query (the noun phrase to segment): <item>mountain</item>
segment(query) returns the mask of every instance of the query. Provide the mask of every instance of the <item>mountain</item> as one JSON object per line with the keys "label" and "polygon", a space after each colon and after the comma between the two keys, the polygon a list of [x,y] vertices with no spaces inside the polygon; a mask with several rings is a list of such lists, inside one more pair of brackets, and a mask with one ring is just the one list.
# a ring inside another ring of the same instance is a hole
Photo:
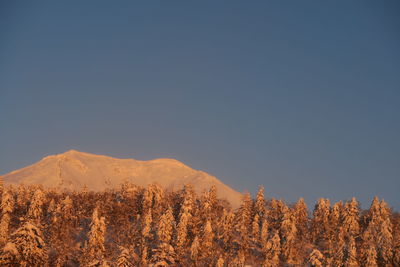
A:
{"label": "mountain", "polygon": [[198,194],[214,185],[217,189],[219,197],[228,200],[234,208],[240,205],[241,194],[223,183],[216,178],[202,171],[192,169],[178,160],[165,158],[143,161],[131,159],[119,159],[106,156],[80,152],[75,150],[71,150],[64,153],[45,157],[38,162],[18,170],[13,171],[0,177],[7,183],[14,184],[22,183],[27,184],[40,184],[46,187],[54,187],[79,190],[85,185],[90,190],[97,191],[118,186],[125,181],[129,181],[136,185],[143,186],[156,182],[166,189],[173,190],[181,189],[186,184],[192,184]]}

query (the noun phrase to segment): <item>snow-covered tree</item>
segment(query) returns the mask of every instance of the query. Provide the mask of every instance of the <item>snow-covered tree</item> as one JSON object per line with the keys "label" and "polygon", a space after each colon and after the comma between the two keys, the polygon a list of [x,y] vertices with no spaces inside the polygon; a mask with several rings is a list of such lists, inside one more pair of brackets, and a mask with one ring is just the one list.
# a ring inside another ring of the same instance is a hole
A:
{"label": "snow-covered tree", "polygon": [[4,190],[2,195],[2,199],[0,209],[1,207],[1,211],[0,232],[0,246],[4,245],[6,242],[9,235],[9,227],[11,218],[11,214],[14,208],[14,200],[12,196],[8,190]]}
{"label": "snow-covered tree", "polygon": [[0,259],[0,266],[9,267],[20,266],[22,259],[21,255],[16,246],[14,243],[8,242],[3,248],[1,252]]}
{"label": "snow-covered tree", "polygon": [[326,253],[330,255],[330,252],[332,241],[330,221],[330,200],[322,198],[318,200],[313,212],[313,218],[311,221],[311,231],[310,229],[311,239],[312,243],[317,247],[322,254]]}
{"label": "snow-covered tree", "polygon": [[212,227],[210,221],[207,221],[203,229],[201,239],[201,255],[203,259],[209,259],[213,253],[213,240],[214,236]]}
{"label": "snow-covered tree", "polygon": [[252,222],[251,233],[252,239],[254,243],[255,243],[259,242],[261,237],[260,234],[261,234],[260,231],[261,230],[260,225],[260,218],[258,214],[255,214],[255,215]]}
{"label": "snow-covered tree", "polygon": [[174,248],[170,244],[172,237],[174,226],[174,219],[173,214],[171,208],[168,208],[167,210],[160,218],[158,225],[157,235],[158,243],[157,247],[153,251],[153,255],[150,261],[156,266],[168,266],[175,263],[176,256]]}
{"label": "snow-covered tree", "polygon": [[279,256],[281,252],[280,238],[277,230],[271,236],[269,239],[264,241],[265,243],[263,247],[264,260],[262,266],[265,267],[275,267],[279,266],[280,261]]}
{"label": "snow-covered tree", "polygon": [[344,236],[347,240],[350,236],[354,236],[353,237],[358,235],[360,231],[359,218],[359,205],[357,200],[353,197],[350,201],[346,203],[343,211],[342,222],[341,224],[343,229]]}
{"label": "snow-covered tree", "polygon": [[134,265],[131,262],[131,258],[129,250],[127,248],[120,246],[120,248],[119,246],[120,252],[117,259],[116,263],[116,267],[130,267]]}
{"label": "snow-covered tree", "polygon": [[232,238],[233,232],[232,230],[234,221],[234,214],[232,211],[228,211],[225,209],[224,209],[221,222],[220,225],[221,225],[221,229],[219,238],[221,238],[222,239],[226,249],[230,246]]}
{"label": "snow-covered tree", "polygon": [[309,257],[309,263],[310,263],[312,267],[321,267],[325,266],[324,263],[324,257],[322,253],[317,249],[313,249]]}
{"label": "snow-covered tree", "polygon": [[191,245],[190,250],[190,257],[195,266],[197,265],[199,257],[200,243],[199,239],[196,235]]}
{"label": "snow-covered tree", "polygon": [[305,241],[308,239],[309,225],[309,218],[308,209],[306,204],[303,198],[300,198],[296,203],[293,208],[293,211],[296,223],[296,229],[297,227],[298,236],[302,238],[301,239]]}
{"label": "snow-covered tree", "polygon": [[28,218],[35,222],[35,223],[40,224],[41,219],[43,215],[43,204],[45,200],[45,196],[42,190],[40,188],[36,190],[34,194],[30,205],[28,211]]}
{"label": "snow-covered tree", "polygon": [[[26,222],[11,235],[10,241],[5,247],[0,258],[0,262],[1,266],[18,266],[29,267],[27,266],[38,267],[47,266],[48,260],[46,245],[43,239],[43,236],[40,230],[36,226],[29,222]],[[12,264],[19,263],[16,265]]]}
{"label": "snow-covered tree", "polygon": [[95,264],[98,262],[103,264],[104,260],[105,246],[105,236],[106,230],[105,217],[99,217],[98,212],[98,208],[95,208],[92,215],[92,221],[90,225],[90,230],[88,234],[88,240],[87,245],[85,249],[83,262],[87,264]]}
{"label": "snow-covered tree", "polygon": [[243,195],[241,206],[239,208],[236,213],[235,219],[234,226],[236,233],[236,243],[245,250],[249,248],[250,234],[251,225],[252,217],[253,202],[251,198],[249,193],[247,193]]}
{"label": "snow-covered tree", "polygon": [[293,213],[288,207],[284,213],[280,230],[281,230],[282,256],[283,254],[284,261],[289,264],[293,264],[296,263],[297,247],[296,248],[297,234],[297,230],[295,222],[295,218]]}
{"label": "snow-covered tree", "polygon": [[363,232],[362,237],[362,243],[360,248],[361,262],[363,263],[362,266],[369,267],[373,267],[378,266],[377,263],[377,257],[376,246],[375,244],[373,235],[374,227],[372,224],[369,224],[366,230]]}
{"label": "snow-covered tree", "polygon": [[220,255],[215,265],[215,267],[223,267],[224,265],[224,260],[222,256]]}
{"label": "snow-covered tree", "polygon": [[179,252],[183,249],[184,249],[187,243],[188,227],[188,222],[191,216],[188,211],[184,211],[180,216],[178,225],[177,226],[176,242],[176,247]]}
{"label": "snow-covered tree", "polygon": [[161,267],[174,265],[176,256],[173,248],[170,244],[166,243],[160,243],[162,244],[158,245],[156,249],[153,249],[153,255],[151,260],[152,266],[157,267]]}
{"label": "snow-covered tree", "polygon": [[261,225],[260,237],[260,241],[261,245],[265,244],[267,241],[268,236],[269,232],[269,228],[268,221],[265,219],[264,219]]}
{"label": "snow-covered tree", "polygon": [[391,218],[391,211],[385,201],[381,199],[380,206],[380,223],[378,229],[379,234],[377,239],[378,251],[378,255],[380,264],[386,266],[390,266],[392,261],[393,255],[393,232]]}
{"label": "snow-covered tree", "polygon": [[158,225],[157,236],[160,243],[169,243],[171,240],[173,232],[174,226],[174,219],[173,214],[171,208],[168,208],[166,212],[161,216]]}
{"label": "snow-covered tree", "polygon": [[356,244],[353,236],[350,236],[348,242],[347,246],[346,257],[344,266],[347,267],[359,267],[357,251]]}
{"label": "snow-covered tree", "polygon": [[1,210],[1,214],[9,213],[7,214],[9,214],[13,212],[14,206],[14,200],[9,190],[4,190],[2,195],[1,206],[0,205]]}
{"label": "snow-covered tree", "polygon": [[255,212],[262,221],[264,219],[265,211],[266,211],[265,204],[264,191],[264,187],[262,186],[260,186],[258,192],[257,192],[254,206]]}
{"label": "snow-covered tree", "polygon": [[364,265],[362,266],[367,267],[378,267],[377,260],[377,254],[375,246],[370,246],[367,250],[366,259],[365,257]]}

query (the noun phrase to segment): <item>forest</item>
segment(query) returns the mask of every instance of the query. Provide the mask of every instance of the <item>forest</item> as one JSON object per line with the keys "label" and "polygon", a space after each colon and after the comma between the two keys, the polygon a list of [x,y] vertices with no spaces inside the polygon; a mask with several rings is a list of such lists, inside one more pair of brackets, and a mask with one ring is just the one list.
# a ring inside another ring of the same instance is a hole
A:
{"label": "forest", "polygon": [[126,182],[117,189],[108,189],[102,192],[57,190],[25,185],[1,187],[0,258],[0,266],[113,266],[117,267],[144,266],[260,266],[267,267],[290,266],[322,266],[349,267],[400,266],[400,216],[390,208],[386,202],[375,197],[368,209],[362,211],[356,198],[335,203],[323,198],[319,199],[312,209],[308,209],[303,199],[299,199],[296,203],[288,204],[281,200],[264,197],[264,188],[260,187],[254,199],[250,194],[244,194],[240,208],[232,209],[227,201],[219,199],[215,186],[198,195],[190,184],[178,191],[165,191],[156,183],[143,188]]}

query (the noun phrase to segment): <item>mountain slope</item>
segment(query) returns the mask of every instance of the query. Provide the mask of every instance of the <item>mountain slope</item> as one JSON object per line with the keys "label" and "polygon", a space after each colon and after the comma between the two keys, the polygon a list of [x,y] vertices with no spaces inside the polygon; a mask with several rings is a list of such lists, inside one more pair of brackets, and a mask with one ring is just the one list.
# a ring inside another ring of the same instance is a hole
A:
{"label": "mountain slope", "polygon": [[233,207],[237,207],[240,202],[241,194],[221,182],[216,178],[202,171],[195,170],[176,160],[172,159],[158,159],[146,161],[142,161],[131,159],[118,159],[106,156],[92,154],[71,150],[64,153],[45,157],[37,163],[1,176],[5,182],[13,184],[23,183],[28,184],[41,184],[47,187],[57,187],[78,190],[85,186],[90,190],[97,191],[118,186],[125,181],[129,181],[140,186],[144,186],[156,182],[166,189],[175,190],[182,188],[184,184],[191,183],[198,193],[215,185],[217,189],[219,197],[227,199],[231,203]]}

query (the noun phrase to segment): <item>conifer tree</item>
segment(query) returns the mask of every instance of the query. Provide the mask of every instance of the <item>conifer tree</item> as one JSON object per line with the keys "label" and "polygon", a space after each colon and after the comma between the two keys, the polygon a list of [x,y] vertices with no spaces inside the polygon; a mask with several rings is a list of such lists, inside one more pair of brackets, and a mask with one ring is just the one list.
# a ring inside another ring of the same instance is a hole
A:
{"label": "conifer tree", "polygon": [[357,251],[355,241],[353,236],[350,236],[348,242],[347,246],[346,257],[344,266],[347,267],[359,267],[359,264],[357,258]]}
{"label": "conifer tree", "polygon": [[4,190],[3,194],[2,195],[1,205],[0,206],[1,210],[1,214],[9,213],[7,214],[9,214],[13,212],[14,206],[14,200],[9,190]]}
{"label": "conifer tree", "polygon": [[92,221],[90,225],[90,230],[88,234],[88,241],[85,250],[83,262],[87,264],[103,264],[104,260],[105,246],[105,235],[106,231],[105,218],[103,217],[99,217],[97,208],[95,208],[92,215]]}
{"label": "conifer tree", "polygon": [[245,250],[249,249],[250,234],[252,215],[252,210],[253,202],[251,198],[249,193],[247,193],[243,196],[241,205],[236,213],[235,219],[234,226],[236,233],[236,244]]}
{"label": "conifer tree", "polygon": [[176,256],[175,257],[175,252],[173,248],[170,244],[166,243],[162,243],[155,249],[153,249],[153,255],[151,261],[154,264],[151,266],[157,267],[161,267],[174,265]]}
{"label": "conifer tree", "polygon": [[200,244],[199,239],[196,235],[191,245],[190,250],[190,257],[195,267],[196,265],[197,267],[199,256]]}
{"label": "conifer tree", "polygon": [[157,236],[160,243],[169,243],[171,240],[173,232],[174,224],[174,219],[173,214],[171,208],[168,208],[166,212],[161,216],[158,226]]}
{"label": "conifer tree", "polygon": [[273,198],[269,201],[266,212],[267,214],[268,222],[270,226],[271,229],[278,230],[280,228],[284,210],[287,208],[287,207],[283,201],[279,200],[277,200]]}
{"label": "conifer tree", "polygon": [[141,266],[147,266],[148,249],[147,246],[148,241],[151,239],[151,233],[152,215],[151,208],[149,208],[146,212],[141,218],[141,237],[140,246],[141,258],[140,263],[141,261]]}
{"label": "conifer tree", "polygon": [[45,196],[44,195],[42,190],[41,189],[37,189],[34,194],[28,211],[28,218],[37,223],[39,225],[43,214],[42,208]]}
{"label": "conifer tree", "polygon": [[260,238],[261,238],[260,233],[260,218],[258,214],[256,214],[253,219],[251,230],[251,234],[253,242],[255,243],[259,242]]}
{"label": "conifer tree", "polygon": [[9,192],[8,190],[4,190],[2,195],[2,199],[0,209],[1,207],[1,211],[0,232],[0,247],[5,244],[9,235],[9,226],[11,218],[11,214],[14,208],[14,200],[12,196]]}
{"label": "conifer tree", "polygon": [[203,259],[209,259],[213,253],[213,240],[214,236],[212,228],[211,223],[210,221],[207,221],[204,227],[202,232],[201,243],[201,255]]}
{"label": "conifer tree", "polygon": [[296,223],[296,227],[298,232],[298,236],[301,237],[302,240],[306,241],[308,238],[309,219],[308,210],[307,206],[303,198],[300,198],[296,203],[293,208],[293,211]]}
{"label": "conifer tree", "polygon": [[378,266],[377,263],[377,257],[376,246],[374,240],[373,234],[374,228],[373,224],[369,224],[366,230],[363,232],[362,237],[362,242],[360,250],[360,254],[362,263],[363,266],[368,267],[373,267]]}
{"label": "conifer tree", "polygon": [[130,267],[132,266],[130,258],[130,254],[129,250],[121,246],[119,247],[120,251],[120,252],[117,259],[116,263],[116,267]]}
{"label": "conifer tree", "polygon": [[310,255],[309,259],[309,263],[310,263],[312,267],[323,267],[324,265],[324,257],[322,253],[317,249],[313,249]]}
{"label": "conifer tree", "polygon": [[223,267],[224,265],[224,260],[222,256],[220,255],[216,263],[215,267]]}
{"label": "conifer tree", "polygon": [[[26,222],[11,235],[10,242],[6,245],[0,258],[0,262],[1,266],[18,266],[29,267],[27,266],[38,267],[47,266],[48,258],[46,247],[41,231],[34,225],[30,222]],[[12,265],[16,263],[18,265]]]}
{"label": "conifer tree", "polygon": [[268,236],[269,232],[269,228],[268,221],[265,219],[264,219],[261,226],[260,239],[260,241],[261,245],[265,244],[267,241]]}
{"label": "conifer tree", "polygon": [[331,236],[330,220],[330,203],[328,199],[321,198],[318,201],[313,212],[313,218],[311,222],[311,239],[312,243],[316,245],[319,249],[319,252],[323,253],[329,253]]}
{"label": "conifer tree", "polygon": [[235,215],[234,214],[231,210],[223,208],[223,212],[221,218],[218,224],[217,223],[218,229],[217,227],[216,235],[217,239],[221,240],[222,242],[221,246],[223,250],[227,251],[231,250],[233,246],[233,242],[232,242],[234,231],[233,227]]}
{"label": "conifer tree", "polygon": [[264,260],[262,266],[265,267],[275,267],[279,266],[280,260],[279,261],[279,256],[281,252],[280,238],[278,232],[279,231],[275,231],[268,240],[265,240],[265,245],[264,243],[263,248]]}
{"label": "conifer tree", "polygon": [[364,263],[364,267],[378,267],[377,260],[377,255],[375,246],[370,246],[367,250],[367,254]]}
{"label": "conifer tree", "polygon": [[265,204],[264,191],[264,187],[262,186],[260,186],[258,191],[256,195],[256,198],[254,207],[256,215],[262,220],[264,219],[264,216],[266,211]]}
{"label": "conifer tree", "polygon": [[393,232],[391,218],[391,211],[384,200],[381,200],[380,205],[380,223],[378,229],[379,234],[377,239],[378,247],[378,255],[380,264],[384,266],[390,266],[392,261],[393,255]]}
{"label": "conifer tree", "polygon": [[353,237],[358,235],[360,231],[359,220],[359,205],[356,199],[356,198],[353,197],[350,201],[346,203],[343,212],[342,226],[344,235],[344,238],[349,238],[350,236],[354,236]]}
{"label": "conifer tree", "polygon": [[153,249],[153,255],[151,261],[155,266],[168,266],[175,263],[175,259],[176,257],[175,252],[173,248],[170,244],[172,238],[174,222],[174,219],[171,208],[168,208],[166,212],[161,216],[159,221],[157,234],[158,242],[156,249]]}
{"label": "conifer tree", "polygon": [[297,254],[296,247],[297,228],[296,228],[294,215],[292,211],[291,211],[288,207],[284,213],[282,222],[281,227],[281,232],[282,254],[285,262],[289,264],[293,264],[297,262],[295,258]]}
{"label": "conifer tree", "polygon": [[190,215],[188,211],[183,211],[183,212],[180,216],[178,225],[177,226],[176,245],[176,246],[178,253],[181,253],[182,251],[185,247],[187,243],[188,226],[188,222],[190,217]]}
{"label": "conifer tree", "polygon": [[0,266],[9,267],[20,266],[21,262],[21,255],[16,246],[14,243],[8,242],[3,248],[0,255]]}
{"label": "conifer tree", "polygon": [[393,262],[394,266],[400,266],[400,230],[396,231],[394,237],[393,254]]}

